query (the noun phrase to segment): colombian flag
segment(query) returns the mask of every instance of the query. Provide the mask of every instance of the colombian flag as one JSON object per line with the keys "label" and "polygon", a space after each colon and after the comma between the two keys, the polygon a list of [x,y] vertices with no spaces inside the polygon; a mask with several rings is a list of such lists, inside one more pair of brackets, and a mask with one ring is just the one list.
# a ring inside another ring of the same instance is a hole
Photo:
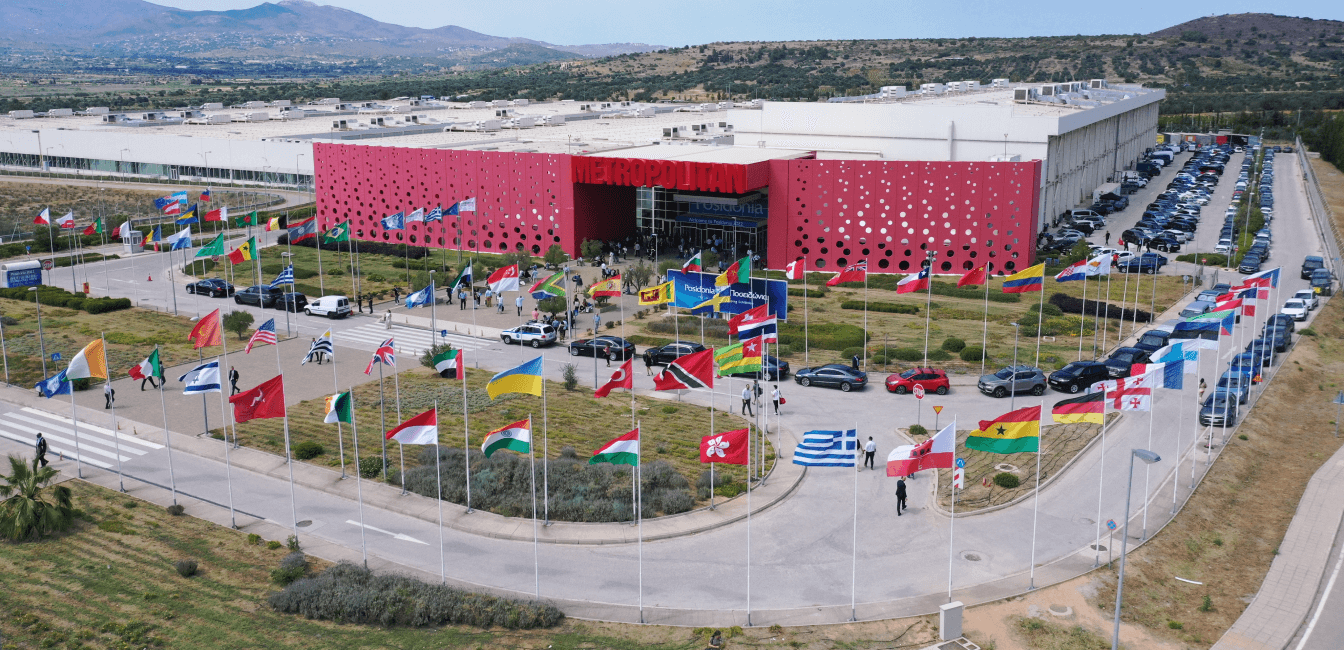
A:
{"label": "colombian flag", "polygon": [[486,387],[488,393],[492,400],[499,395],[507,393],[522,393],[540,396],[542,392],[542,374],[543,364],[542,357],[538,357],[514,368],[495,375],[488,383]]}
{"label": "colombian flag", "polygon": [[971,432],[965,444],[967,448],[992,453],[1007,454],[1025,452],[1039,452],[1041,406],[1034,406],[1013,411],[988,421],[980,421],[978,429]]}
{"label": "colombian flag", "polygon": [[1002,289],[1004,293],[1016,293],[1037,292],[1043,290],[1044,264],[1038,264],[1006,278]]}
{"label": "colombian flag", "polygon": [[1102,424],[1104,411],[1104,392],[1097,392],[1057,402],[1052,409],[1052,415],[1055,423],[1093,423]]}

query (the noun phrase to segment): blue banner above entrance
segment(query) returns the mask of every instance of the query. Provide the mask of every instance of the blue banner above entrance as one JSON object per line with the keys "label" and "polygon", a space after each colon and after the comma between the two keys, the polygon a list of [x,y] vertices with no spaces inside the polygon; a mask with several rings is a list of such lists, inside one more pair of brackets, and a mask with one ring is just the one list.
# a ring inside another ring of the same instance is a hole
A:
{"label": "blue banner above entrance", "polygon": [[[777,317],[781,321],[787,320],[787,283],[782,280],[752,278],[749,285],[745,283],[732,284],[729,288],[730,300],[721,306],[720,313],[734,315],[746,311],[763,303],[768,303],[768,313]],[[714,285],[717,274],[700,272],[686,273],[676,269],[669,269],[666,277],[674,283],[676,307],[691,308],[714,296],[718,288]],[[691,315],[711,315],[714,311],[708,307],[693,311]]]}
{"label": "blue banner above entrance", "polygon": [[754,229],[758,227],[758,222],[749,220],[710,216],[688,214],[676,216],[676,222],[713,226],[728,227],[746,229]]}
{"label": "blue banner above entrance", "polygon": [[730,205],[714,203],[689,202],[688,207],[688,212],[697,215],[759,219],[768,219],[768,206],[761,203],[748,203],[737,205]]}

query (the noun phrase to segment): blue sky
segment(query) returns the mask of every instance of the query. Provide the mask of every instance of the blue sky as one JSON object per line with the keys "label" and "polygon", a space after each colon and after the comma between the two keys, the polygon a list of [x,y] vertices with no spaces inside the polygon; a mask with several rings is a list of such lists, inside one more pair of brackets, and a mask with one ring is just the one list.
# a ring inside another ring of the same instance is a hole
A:
{"label": "blue sky", "polygon": [[[1270,3],[1233,0],[1176,3],[1141,0],[1103,3],[1086,0],[1022,0],[1015,2],[976,0],[924,2],[869,0],[666,0],[654,3],[635,0],[585,0],[560,4],[552,0],[513,0],[508,3],[418,0],[320,0],[316,3],[349,9],[384,22],[427,28],[455,25],[491,35],[524,37],[559,44],[639,42],[673,46],[721,41],[763,41],[853,38],[898,38],[1148,33],[1211,13],[1269,13],[1344,21],[1344,2],[1317,0],[1282,0]],[[258,0],[156,0],[160,4],[189,9],[238,9],[258,5]]]}

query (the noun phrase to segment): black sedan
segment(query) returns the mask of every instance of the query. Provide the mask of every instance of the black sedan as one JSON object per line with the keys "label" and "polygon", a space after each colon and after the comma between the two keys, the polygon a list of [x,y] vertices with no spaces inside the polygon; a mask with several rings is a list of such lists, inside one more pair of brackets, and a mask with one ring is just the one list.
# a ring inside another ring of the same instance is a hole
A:
{"label": "black sedan", "polygon": [[235,294],[235,290],[234,286],[224,280],[210,278],[212,279],[204,279],[191,284],[187,285],[186,292],[193,294],[208,295],[211,297],[228,297]]}
{"label": "black sedan", "polygon": [[683,356],[703,351],[707,349],[702,345],[694,342],[678,341],[659,347],[646,349],[643,355],[646,365],[666,365]]}
{"label": "black sedan", "polygon": [[1147,352],[1141,349],[1133,347],[1123,347],[1116,350],[1104,363],[1111,378],[1125,378],[1130,376],[1131,366],[1135,364],[1145,364],[1149,362],[1149,356]]}
{"label": "black sedan", "polygon": [[729,373],[732,377],[759,379],[764,379],[772,381],[776,381],[787,377],[790,372],[790,366],[787,362],[770,355],[763,355],[762,370],[738,373]]}
{"label": "black sedan", "polygon": [[568,348],[570,356],[586,356],[602,358],[607,356],[609,349],[610,360],[622,360],[636,356],[635,345],[620,337],[608,336],[599,336],[591,338],[576,339],[570,343]]}
{"label": "black sedan", "polygon": [[264,308],[271,308],[284,292],[280,288],[269,285],[255,285],[234,294],[236,304],[249,304]]}
{"label": "black sedan", "polygon": [[814,385],[828,387],[836,387],[845,392],[865,387],[869,381],[865,372],[855,370],[850,366],[843,364],[829,364],[822,366],[799,369],[795,376],[795,382],[804,387]]}
{"label": "black sedan", "polygon": [[296,292],[291,292],[282,294],[276,297],[273,307],[278,310],[289,311],[295,313],[303,312],[308,305],[308,301],[305,294]]}

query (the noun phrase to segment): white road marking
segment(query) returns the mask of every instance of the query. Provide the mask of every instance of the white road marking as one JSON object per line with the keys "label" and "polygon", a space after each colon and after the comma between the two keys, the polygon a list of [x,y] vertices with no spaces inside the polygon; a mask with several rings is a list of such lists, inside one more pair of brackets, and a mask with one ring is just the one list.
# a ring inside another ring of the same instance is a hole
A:
{"label": "white road marking", "polygon": [[[427,543],[407,535],[395,533],[377,528],[363,523],[363,528],[391,536],[396,539],[415,543],[423,545],[430,545]],[[348,519],[346,523],[356,526],[362,526],[359,522]]]}

